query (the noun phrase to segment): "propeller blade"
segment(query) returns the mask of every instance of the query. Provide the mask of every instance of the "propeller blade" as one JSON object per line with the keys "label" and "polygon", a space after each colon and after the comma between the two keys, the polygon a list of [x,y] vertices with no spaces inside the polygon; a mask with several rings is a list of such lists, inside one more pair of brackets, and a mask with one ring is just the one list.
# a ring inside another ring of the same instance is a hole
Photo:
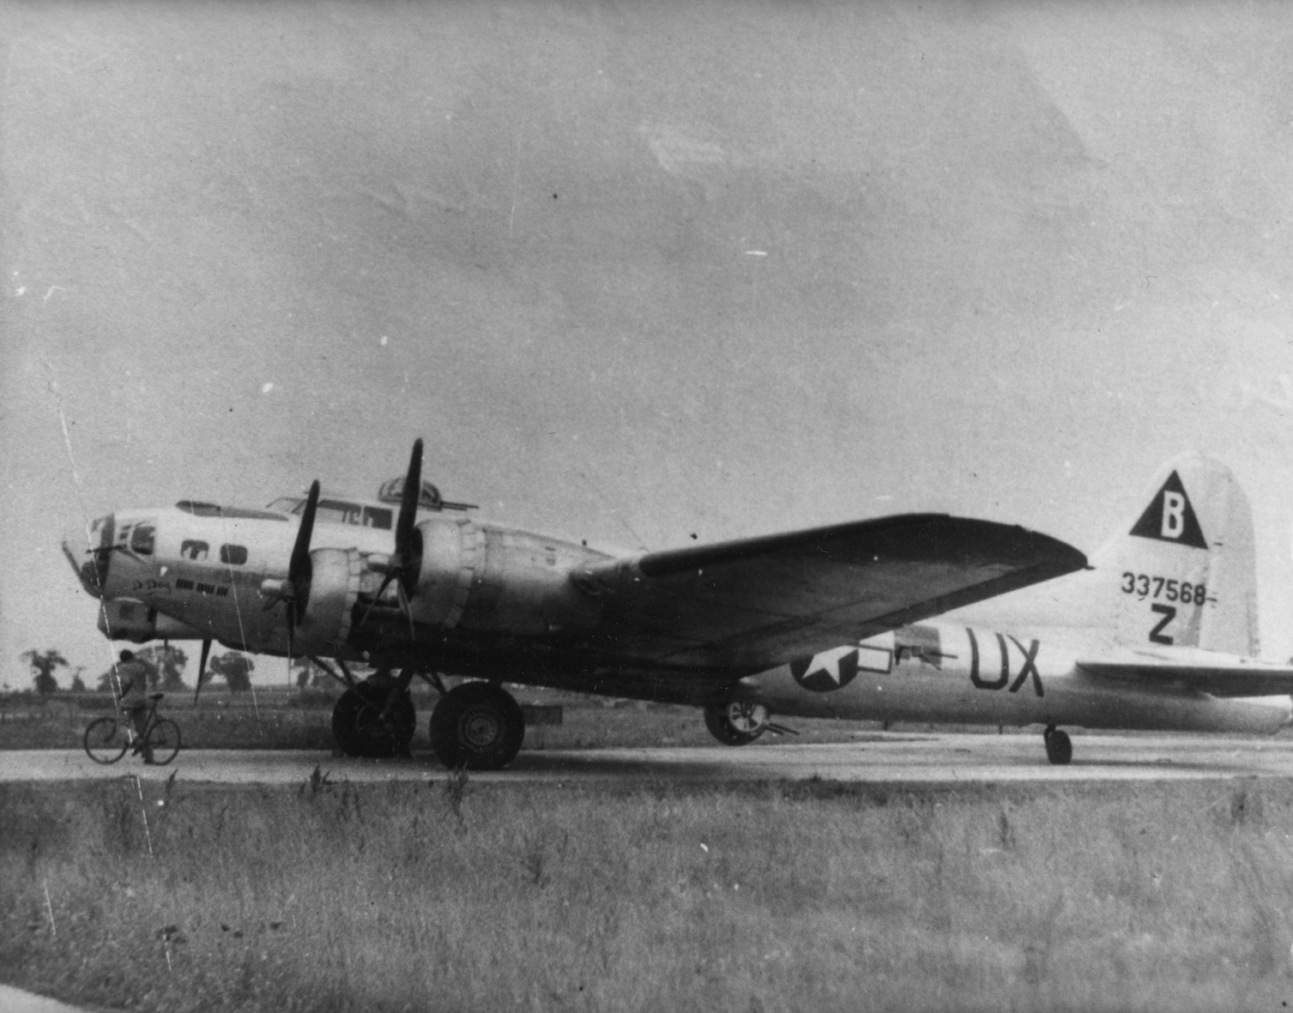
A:
{"label": "propeller blade", "polygon": [[411,612],[411,608],[409,599],[404,589],[402,582],[397,582],[397,590],[400,607],[408,619],[410,635],[410,641],[416,640],[413,618]]}
{"label": "propeller blade", "polygon": [[196,705],[204,679],[212,641],[209,637],[202,640],[202,646],[194,698],[194,704]]}
{"label": "propeller blade", "polygon": [[297,590],[308,584],[311,573],[309,549],[317,508],[320,490],[320,483],[316,479],[311,485],[289,564],[288,582]]}
{"label": "propeller blade", "polygon": [[421,479],[423,448],[423,440],[419,437],[414,443],[403,487],[398,518],[395,531],[395,549],[379,589],[358,623],[361,628],[366,622],[372,610],[393,581],[397,583],[400,608],[408,616],[411,638],[414,631],[409,599],[410,588],[416,581],[418,560],[415,556],[415,523],[421,492]]}
{"label": "propeller blade", "polygon": [[397,571],[392,568],[386,575],[376,594],[361,618],[359,625],[362,627],[366,622],[373,608],[394,579],[396,579]]}
{"label": "propeller blade", "polygon": [[395,536],[395,547],[401,569],[408,564],[411,551],[414,526],[421,489],[421,474],[423,442],[419,437],[414,443],[409,466],[405,479]]}
{"label": "propeller blade", "polygon": [[312,571],[310,556],[310,545],[321,485],[316,479],[311,485],[290,559],[285,592],[279,599],[287,601],[286,615],[289,665],[294,653],[294,641],[296,624],[303,618],[309,594]]}

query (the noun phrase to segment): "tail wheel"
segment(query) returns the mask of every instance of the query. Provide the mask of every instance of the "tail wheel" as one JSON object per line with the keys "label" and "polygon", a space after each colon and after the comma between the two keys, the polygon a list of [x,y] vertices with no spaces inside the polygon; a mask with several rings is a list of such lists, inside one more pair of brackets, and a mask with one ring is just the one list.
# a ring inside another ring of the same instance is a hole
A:
{"label": "tail wheel", "polygon": [[1070,737],[1064,732],[1057,729],[1053,726],[1049,726],[1043,733],[1044,742],[1048,760],[1052,765],[1066,765],[1070,763],[1072,758],[1072,745]]}
{"label": "tail wheel", "polygon": [[416,726],[416,712],[408,693],[404,691],[390,708],[386,709],[390,690],[366,681],[346,691],[335,705],[332,720],[333,735],[338,747],[348,756],[383,758],[407,755]]}
{"label": "tail wheel", "polygon": [[500,688],[483,682],[468,682],[460,685],[442,697],[434,709],[430,724],[432,746],[441,762],[451,769],[464,767],[470,770],[497,770],[509,765],[520,750],[525,730],[523,712],[512,696]]}
{"label": "tail wheel", "polygon": [[85,750],[92,760],[101,764],[111,764],[121,759],[128,747],[128,740],[124,726],[114,718],[105,716],[95,720],[87,727],[83,740]]}
{"label": "tail wheel", "polygon": [[706,706],[704,713],[706,726],[718,741],[728,746],[739,746],[748,744],[760,737],[769,725],[770,716],[767,708],[762,705],[743,701],[725,701]]}
{"label": "tail wheel", "polygon": [[181,743],[179,726],[173,721],[168,719],[159,719],[149,731],[148,736],[148,747],[151,751],[153,764],[164,765],[169,764],[179,752]]}

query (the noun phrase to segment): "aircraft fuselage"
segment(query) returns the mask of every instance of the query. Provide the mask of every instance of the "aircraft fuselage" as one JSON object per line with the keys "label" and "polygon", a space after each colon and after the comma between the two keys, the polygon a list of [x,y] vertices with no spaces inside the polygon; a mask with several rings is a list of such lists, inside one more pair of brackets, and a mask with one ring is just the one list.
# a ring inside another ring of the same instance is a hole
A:
{"label": "aircraft fuselage", "polygon": [[930,622],[898,630],[797,661],[741,680],[741,695],[778,715],[914,722],[1021,725],[1070,725],[1116,729],[1163,729],[1271,733],[1293,722],[1293,703],[1288,696],[1220,698],[1169,683],[1146,684],[1088,674],[1077,661],[1083,655],[1068,646],[1037,638]]}
{"label": "aircraft fuselage", "polygon": [[[577,544],[461,517],[434,516],[420,520],[421,578],[407,617],[400,609],[395,586],[390,586],[369,613],[382,579],[381,566],[395,548],[392,530],[320,520],[313,543],[310,604],[294,645],[289,645],[286,607],[270,590],[285,580],[298,527],[296,518],[260,510],[207,516],[172,507],[140,511],[123,511],[97,521],[91,535],[101,551],[98,573],[87,562],[77,567],[87,590],[111,603],[125,600],[171,625],[157,636],[210,638],[239,649],[268,654],[307,653],[357,660],[369,649],[398,657],[442,649],[448,641],[470,639],[474,631],[525,639],[554,639],[594,627],[600,614],[597,605],[570,582],[569,573],[580,564],[605,560],[605,555]],[[120,635],[137,639],[123,622]]]}

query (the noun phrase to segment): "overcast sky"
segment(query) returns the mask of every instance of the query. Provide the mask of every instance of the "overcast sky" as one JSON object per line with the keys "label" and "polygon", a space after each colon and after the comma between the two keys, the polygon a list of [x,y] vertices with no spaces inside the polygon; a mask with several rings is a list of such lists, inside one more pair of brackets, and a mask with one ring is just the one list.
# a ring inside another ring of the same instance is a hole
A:
{"label": "overcast sky", "polygon": [[0,14],[3,267],[0,682],[30,684],[20,652],[54,647],[95,675],[113,656],[58,545],[61,531],[114,509],[195,497],[258,506],[310,483],[365,493],[403,470],[414,437],[427,439],[426,471],[448,497],[482,503],[482,516],[609,546],[659,548],[912,510],[942,510],[1031,526],[1091,552],[1141,501],[1147,479],[1168,456],[1196,448],[1231,465],[1256,509],[1264,654],[1293,654],[1291,208],[1293,197],[1293,12],[1286,4],[680,3],[6,4]]}

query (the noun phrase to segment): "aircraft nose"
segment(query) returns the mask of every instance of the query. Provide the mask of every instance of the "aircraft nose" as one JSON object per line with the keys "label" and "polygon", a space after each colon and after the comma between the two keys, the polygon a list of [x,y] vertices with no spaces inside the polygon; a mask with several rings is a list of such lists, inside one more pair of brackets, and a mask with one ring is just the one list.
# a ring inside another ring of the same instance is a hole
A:
{"label": "aircraft nose", "polygon": [[65,530],[62,539],[62,549],[86,591],[96,597],[102,597],[108,574],[110,551],[112,541],[113,515],[107,515],[87,525],[78,525]]}

